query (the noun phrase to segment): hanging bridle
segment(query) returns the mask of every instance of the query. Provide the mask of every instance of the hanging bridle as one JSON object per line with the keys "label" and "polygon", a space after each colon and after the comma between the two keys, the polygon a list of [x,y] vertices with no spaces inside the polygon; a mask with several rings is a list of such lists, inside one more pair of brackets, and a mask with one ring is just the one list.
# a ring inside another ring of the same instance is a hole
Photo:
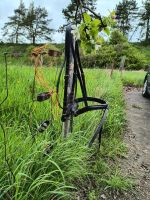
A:
{"label": "hanging bridle", "polygon": [[[103,115],[101,120],[89,143],[89,147],[92,147],[91,146],[97,137],[98,135],[99,137],[99,145],[101,141],[102,127],[106,117],[108,109],[108,105],[104,100],[97,98],[88,96],[86,87],[84,74],[81,63],[79,50],[79,46],[78,41],[75,41],[75,46],[73,43],[73,36],[71,32],[71,26],[69,26],[66,31],[65,48],[65,60],[64,64],[61,69],[60,72],[57,83],[57,92],[59,92],[59,85],[60,79],[63,69],[66,64],[65,84],[64,93],[64,99],[63,106],[61,106],[63,110],[62,116],[61,118],[62,122],[65,122],[68,117],[71,116],[76,117],[80,115],[89,111],[99,110],[103,110]],[[69,103],[67,103],[67,89],[69,72],[68,69],[70,53],[73,55],[74,63],[73,82],[71,90],[72,92],[72,96]],[[79,81],[82,94],[82,98],[75,98],[77,80]],[[96,103],[96,105],[89,105],[89,102]],[[81,103],[84,103],[84,107],[79,108]]]}

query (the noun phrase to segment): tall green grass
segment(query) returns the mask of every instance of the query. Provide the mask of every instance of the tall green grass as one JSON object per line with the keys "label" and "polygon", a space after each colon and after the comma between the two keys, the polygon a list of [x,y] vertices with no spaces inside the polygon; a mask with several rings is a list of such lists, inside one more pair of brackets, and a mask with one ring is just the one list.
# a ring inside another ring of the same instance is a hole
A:
{"label": "tall green grass", "polygon": [[144,71],[125,71],[122,76],[123,85],[128,86],[142,87],[144,82],[144,78],[146,74],[146,72]]}
{"label": "tall green grass", "polygon": [[[122,141],[122,137],[125,121],[123,90],[123,82],[119,75],[115,74],[111,79],[108,73],[102,70],[85,70],[88,95],[91,96],[100,97],[108,102],[109,106],[109,113],[104,126],[102,143],[100,152],[98,149],[98,144],[96,141],[90,150],[87,145],[101,117],[101,112],[96,111],[87,113],[74,119],[74,130],[67,139],[63,139],[61,131],[62,124],[60,120],[61,110],[57,110],[55,103],[53,103],[54,117],[53,124],[43,133],[37,133],[36,129],[41,122],[51,117],[51,106],[48,100],[42,103],[36,102],[33,105],[31,96],[33,77],[33,68],[27,67],[20,68],[19,66],[9,66],[8,71],[9,96],[6,102],[0,108],[0,117],[6,133],[6,139],[0,127],[0,199],[4,200],[7,199],[24,200],[33,199],[37,200],[48,199],[75,199],[77,194],[80,196],[84,187],[84,192],[87,198],[92,192],[106,186],[116,189],[126,189],[132,186],[126,179],[122,178],[117,166],[110,160],[114,160],[119,156],[123,156],[128,151]],[[55,87],[55,83],[56,68],[43,68],[45,78],[51,88]],[[5,95],[5,84],[4,69],[1,65],[0,72],[1,83],[0,88],[1,93],[0,98],[1,102]],[[46,90],[43,86],[37,85],[36,94]],[[63,86],[63,80],[61,80],[60,97],[62,100]],[[4,139],[6,140],[7,162],[5,160],[5,150]],[[93,183],[90,188],[86,186],[91,180]],[[100,193],[96,191],[97,199]],[[93,188],[95,183],[97,188]],[[132,71],[129,75],[133,76]],[[79,90],[78,96],[81,95]]]}

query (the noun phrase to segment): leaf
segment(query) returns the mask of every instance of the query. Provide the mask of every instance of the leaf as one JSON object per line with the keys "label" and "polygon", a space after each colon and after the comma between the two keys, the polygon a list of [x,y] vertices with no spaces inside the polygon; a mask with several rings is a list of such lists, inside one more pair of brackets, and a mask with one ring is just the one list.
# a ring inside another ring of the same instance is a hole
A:
{"label": "leaf", "polygon": [[114,11],[113,10],[110,14],[111,18],[114,19],[116,18],[116,12]]}
{"label": "leaf", "polygon": [[105,40],[104,39],[101,35],[97,40],[96,42],[99,46],[100,45],[103,43],[104,43]]}
{"label": "leaf", "polygon": [[110,31],[109,28],[105,27],[107,28],[104,28],[104,32],[109,36],[110,35]]}
{"label": "leaf", "polygon": [[95,18],[92,22],[93,25],[98,26],[99,26],[101,22],[99,21],[101,20],[96,19]]}
{"label": "leaf", "polygon": [[83,16],[86,24],[90,24],[91,22],[91,18],[89,14],[85,13],[84,12]]}
{"label": "leaf", "polygon": [[86,40],[86,34],[85,29],[85,25],[86,24],[82,23],[79,28],[79,29],[81,40]]}

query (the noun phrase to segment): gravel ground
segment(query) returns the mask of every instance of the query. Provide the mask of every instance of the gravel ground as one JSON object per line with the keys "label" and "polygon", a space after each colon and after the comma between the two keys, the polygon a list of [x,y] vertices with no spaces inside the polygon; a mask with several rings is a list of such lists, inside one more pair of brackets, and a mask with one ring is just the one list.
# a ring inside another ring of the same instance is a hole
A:
{"label": "gravel ground", "polygon": [[128,125],[124,140],[124,141],[127,145],[129,150],[127,158],[121,161],[122,170],[125,175],[129,176],[134,180],[136,184],[134,189],[131,193],[126,192],[121,198],[121,196],[116,199],[121,200],[150,200],[150,99],[147,99],[141,96],[141,89],[131,88],[126,88],[125,91],[125,96],[127,111],[126,110],[127,118],[127,123]]}

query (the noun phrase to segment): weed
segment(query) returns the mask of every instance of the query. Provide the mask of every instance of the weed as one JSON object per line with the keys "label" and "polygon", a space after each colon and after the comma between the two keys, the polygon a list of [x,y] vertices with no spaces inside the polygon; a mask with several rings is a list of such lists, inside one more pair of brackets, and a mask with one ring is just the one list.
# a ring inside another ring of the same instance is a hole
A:
{"label": "weed", "polygon": [[107,188],[110,188],[114,190],[126,190],[131,189],[133,185],[131,180],[130,180],[127,178],[117,174],[113,175],[112,175],[107,179],[102,179],[103,183],[107,185]]}

